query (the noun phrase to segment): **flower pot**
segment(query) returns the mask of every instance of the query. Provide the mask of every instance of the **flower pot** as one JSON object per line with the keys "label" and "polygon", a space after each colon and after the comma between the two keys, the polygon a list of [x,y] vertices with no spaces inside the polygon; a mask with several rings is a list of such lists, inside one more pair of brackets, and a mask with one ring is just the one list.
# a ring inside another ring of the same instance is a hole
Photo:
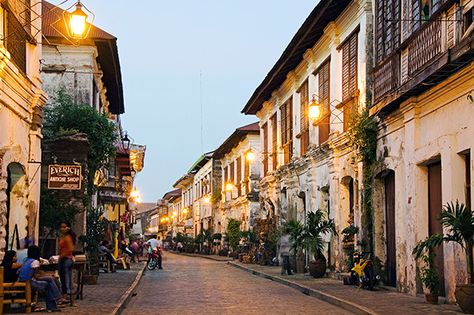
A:
{"label": "flower pot", "polygon": [[327,266],[326,263],[326,261],[322,260],[313,260],[309,262],[309,274],[315,278],[321,278],[325,275]]}
{"label": "flower pot", "polygon": [[473,314],[474,314],[474,284],[468,284],[466,285],[458,285],[457,284],[455,293],[456,301],[457,302],[464,313]]}
{"label": "flower pot", "polygon": [[431,304],[438,304],[438,294],[425,293],[425,297],[426,301],[427,302]]}

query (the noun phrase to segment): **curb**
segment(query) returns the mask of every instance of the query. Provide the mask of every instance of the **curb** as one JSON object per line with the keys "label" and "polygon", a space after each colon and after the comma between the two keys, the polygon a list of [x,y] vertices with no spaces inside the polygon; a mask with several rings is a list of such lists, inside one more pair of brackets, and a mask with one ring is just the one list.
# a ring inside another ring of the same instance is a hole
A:
{"label": "curb", "polygon": [[[225,263],[232,262],[234,258],[228,257],[228,259],[215,259],[214,257],[210,256],[203,255],[199,255],[188,253],[172,253],[170,254],[181,255],[191,257],[202,258],[211,260],[219,262],[227,262]],[[224,257],[226,256],[221,256]]]}
{"label": "curb", "polygon": [[121,296],[117,305],[112,312],[111,315],[116,315],[121,314],[124,309],[130,300],[132,296],[133,291],[135,290],[139,283],[142,277],[142,276],[146,269],[146,264],[147,263],[143,264],[143,268],[138,272],[135,279],[125,293]]}
{"label": "curb", "polygon": [[368,315],[378,315],[378,313],[363,306],[354,303],[329,294],[306,286],[300,284],[292,281],[288,280],[246,267],[236,263],[232,262],[228,262],[226,263],[234,267],[250,273],[257,276],[277,282],[297,290],[304,294],[314,297],[341,308],[346,310],[355,314]]}

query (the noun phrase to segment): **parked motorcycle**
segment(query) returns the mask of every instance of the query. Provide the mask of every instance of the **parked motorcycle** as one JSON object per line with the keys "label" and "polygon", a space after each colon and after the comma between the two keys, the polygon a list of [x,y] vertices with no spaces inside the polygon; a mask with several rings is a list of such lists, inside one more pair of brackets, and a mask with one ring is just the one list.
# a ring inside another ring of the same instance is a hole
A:
{"label": "parked motorcycle", "polygon": [[362,253],[354,252],[353,257],[354,265],[351,271],[351,280],[352,284],[358,285],[360,288],[364,288],[369,290],[373,290],[374,286],[379,282],[380,278],[375,272],[372,260],[368,258],[369,253]]}

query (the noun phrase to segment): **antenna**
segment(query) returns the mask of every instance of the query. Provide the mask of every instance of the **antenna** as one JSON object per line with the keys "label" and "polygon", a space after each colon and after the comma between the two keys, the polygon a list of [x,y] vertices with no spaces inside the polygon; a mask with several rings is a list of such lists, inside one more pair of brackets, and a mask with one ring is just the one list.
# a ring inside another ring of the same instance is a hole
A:
{"label": "antenna", "polygon": [[202,83],[202,70],[200,70],[200,139],[201,147],[201,151],[202,153],[204,149],[203,146],[203,108]]}

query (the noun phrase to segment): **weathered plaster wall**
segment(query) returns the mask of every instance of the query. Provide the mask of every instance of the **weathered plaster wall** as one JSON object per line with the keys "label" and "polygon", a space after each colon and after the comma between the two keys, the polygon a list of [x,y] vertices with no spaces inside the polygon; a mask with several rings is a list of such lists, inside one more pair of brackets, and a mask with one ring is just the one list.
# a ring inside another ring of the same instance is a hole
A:
{"label": "weathered plaster wall", "polygon": [[[417,242],[428,236],[428,179],[427,166],[431,161],[440,160],[442,171],[442,200],[443,204],[457,199],[462,202],[466,201],[465,186],[465,162],[462,154],[470,149],[471,155],[470,167],[472,175],[473,165],[472,154],[474,147],[474,117],[472,113],[473,103],[467,97],[469,93],[473,93],[474,81],[474,65],[472,64],[462,71],[417,97],[412,98],[402,103],[399,110],[381,120],[380,138],[378,142],[378,157],[380,161],[379,171],[391,170],[395,172],[396,195],[395,199],[396,223],[397,279],[399,290],[415,294],[420,287],[416,282],[416,264],[411,253]],[[444,246],[444,273],[448,300],[454,301],[455,283],[465,281],[466,277],[464,258],[458,245],[449,244]],[[376,246],[378,255],[386,255],[383,222],[383,211],[379,211],[376,217]],[[379,185],[376,208],[384,209],[383,195],[380,191],[384,186]]]}

